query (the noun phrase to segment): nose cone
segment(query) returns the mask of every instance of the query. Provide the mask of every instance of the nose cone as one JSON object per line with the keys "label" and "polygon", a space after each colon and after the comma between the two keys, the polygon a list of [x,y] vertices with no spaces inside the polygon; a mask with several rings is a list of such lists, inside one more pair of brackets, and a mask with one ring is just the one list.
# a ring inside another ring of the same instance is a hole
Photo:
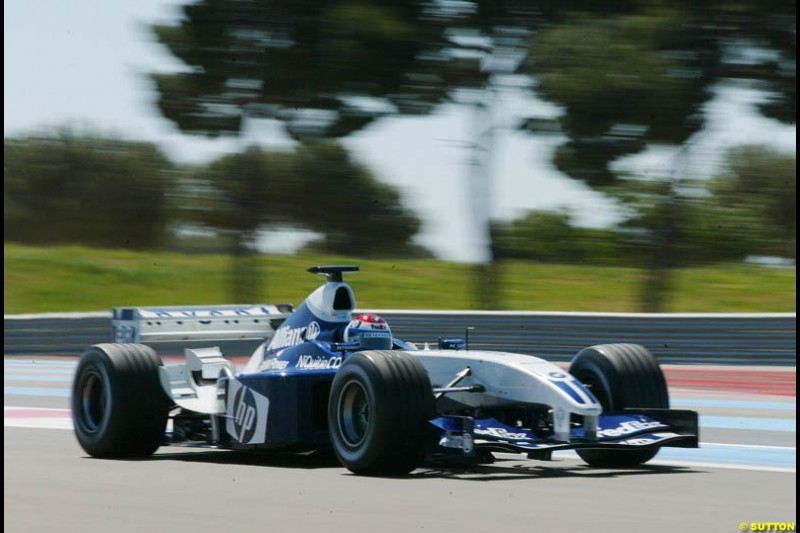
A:
{"label": "nose cone", "polygon": [[575,413],[587,415],[598,414],[602,411],[602,407],[594,395],[580,382],[568,373],[560,371],[552,371],[547,374],[547,380],[565,396],[573,407]]}

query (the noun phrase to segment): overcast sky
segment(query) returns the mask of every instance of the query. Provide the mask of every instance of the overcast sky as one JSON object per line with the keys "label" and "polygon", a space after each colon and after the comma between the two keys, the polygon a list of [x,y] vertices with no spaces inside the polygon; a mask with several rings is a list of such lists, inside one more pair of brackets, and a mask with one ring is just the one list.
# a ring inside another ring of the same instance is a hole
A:
{"label": "overcast sky", "polygon": [[[249,126],[244,140],[210,140],[184,135],[156,112],[154,94],[145,73],[176,68],[181,65],[153,41],[146,28],[150,23],[177,21],[179,2],[168,0],[4,0],[4,135],[12,135],[60,125],[86,126],[130,138],[155,141],[177,162],[207,161],[251,142],[282,147],[288,143],[275,125],[261,123]],[[419,242],[443,258],[461,261],[475,260],[481,256],[466,185],[468,177],[469,144],[476,134],[474,115],[462,106],[448,105],[431,117],[389,119],[376,123],[345,141],[359,160],[369,165],[379,178],[400,188],[406,203],[424,220]],[[604,225],[615,218],[613,206],[588,188],[564,177],[549,162],[559,138],[537,138],[500,128],[496,137],[490,199],[493,218],[512,219],[531,209],[569,208],[581,225]],[[754,107],[763,96],[744,85],[718,89],[718,96],[706,109],[709,125],[689,153],[698,174],[709,174],[720,161],[726,147],[748,143],[763,143],[794,152],[797,130],[760,117]],[[557,116],[558,108],[510,90],[500,95],[495,109],[498,125],[509,125],[513,115]],[[667,172],[674,159],[670,150],[653,149],[622,164],[657,172]],[[282,236],[277,243],[285,245],[290,240]]]}

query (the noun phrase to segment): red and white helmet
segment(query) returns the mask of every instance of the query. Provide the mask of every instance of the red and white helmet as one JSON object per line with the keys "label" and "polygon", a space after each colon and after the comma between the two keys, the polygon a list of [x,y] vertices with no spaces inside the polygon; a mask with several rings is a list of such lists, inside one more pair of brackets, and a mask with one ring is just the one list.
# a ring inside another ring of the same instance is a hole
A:
{"label": "red and white helmet", "polygon": [[358,342],[360,350],[387,350],[392,348],[392,336],[390,328],[384,318],[376,314],[370,313],[365,313],[357,316],[350,321],[344,332],[344,340],[347,342]]}

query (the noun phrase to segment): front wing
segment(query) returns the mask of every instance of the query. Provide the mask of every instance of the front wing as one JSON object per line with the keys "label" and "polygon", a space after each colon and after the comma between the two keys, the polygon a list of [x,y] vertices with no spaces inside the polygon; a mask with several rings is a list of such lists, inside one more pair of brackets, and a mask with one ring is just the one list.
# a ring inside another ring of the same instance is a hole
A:
{"label": "front wing", "polygon": [[659,448],[663,446],[696,448],[699,444],[699,432],[696,412],[685,410],[655,409],[640,409],[621,412],[605,413],[599,416],[596,439],[588,439],[582,427],[572,428],[570,442],[554,440],[551,436],[526,428],[521,428],[507,425],[493,418],[474,419],[463,417],[444,416],[430,422],[440,430],[439,450],[454,452],[458,449],[463,454],[471,454],[476,450],[527,453],[534,458],[548,458],[553,451],[576,449],[620,449]]}

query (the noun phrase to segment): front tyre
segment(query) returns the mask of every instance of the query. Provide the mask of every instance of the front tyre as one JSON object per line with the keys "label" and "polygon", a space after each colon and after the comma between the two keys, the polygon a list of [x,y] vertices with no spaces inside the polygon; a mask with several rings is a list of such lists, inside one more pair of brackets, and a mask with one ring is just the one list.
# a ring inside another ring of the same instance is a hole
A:
{"label": "front tyre", "polygon": [[431,385],[425,369],[419,360],[410,354],[398,351],[363,351],[347,357],[335,376],[329,398],[328,419],[333,449],[340,462],[353,473],[368,475],[404,475],[417,467],[423,460],[430,435],[428,421],[436,415]]}
{"label": "front tyre", "polygon": [[103,458],[144,457],[152,455],[163,441],[170,403],[160,384],[159,376],[160,358],[150,347],[136,344],[100,344],[91,347],[81,357],[73,383],[71,402],[74,429],[79,444],[90,456]]}
{"label": "front tyre", "polygon": [[[569,372],[591,390],[606,412],[619,411],[629,408],[669,408],[669,399],[665,377],[655,357],[643,346],[632,344],[609,344],[589,347],[579,352],[571,362]],[[637,450],[600,450],[594,449],[576,450],[579,456],[588,464],[595,467],[631,467],[643,464],[650,460],[657,454],[658,449],[647,449]]]}

